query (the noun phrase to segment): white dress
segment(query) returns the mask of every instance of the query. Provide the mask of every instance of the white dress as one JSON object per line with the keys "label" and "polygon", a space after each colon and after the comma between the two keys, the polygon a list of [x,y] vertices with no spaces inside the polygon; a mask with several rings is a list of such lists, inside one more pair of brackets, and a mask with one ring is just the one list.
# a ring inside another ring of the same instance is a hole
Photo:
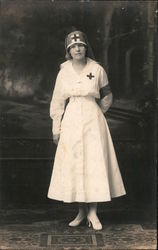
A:
{"label": "white dress", "polygon": [[[117,161],[113,144],[107,123],[103,113],[107,111],[112,102],[112,95],[109,89],[107,76],[102,66],[90,58],[87,58],[87,63],[80,75],[77,74],[73,68],[71,60],[67,61],[61,65],[61,68],[57,77],[56,83],[50,107],[50,115],[53,120],[53,134],[60,134],[60,137],[56,152],[52,174],[48,194],[48,198],[68,202],[99,202],[110,201],[112,197],[120,196],[126,194],[125,190]],[[69,101],[65,110],[65,104],[68,97]]]}

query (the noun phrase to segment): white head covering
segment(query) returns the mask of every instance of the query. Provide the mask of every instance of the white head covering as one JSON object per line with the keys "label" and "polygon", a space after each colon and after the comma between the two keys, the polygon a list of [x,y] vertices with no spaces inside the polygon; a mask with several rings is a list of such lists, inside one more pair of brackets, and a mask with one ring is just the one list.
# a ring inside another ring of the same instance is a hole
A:
{"label": "white head covering", "polygon": [[87,50],[86,56],[91,58],[95,60],[95,58],[91,47],[89,43],[86,34],[82,32],[77,30],[78,31],[74,31],[70,33],[66,36],[65,41],[66,56],[65,56],[67,60],[71,59],[71,56],[69,52],[70,47],[74,44],[79,43],[84,44]]}

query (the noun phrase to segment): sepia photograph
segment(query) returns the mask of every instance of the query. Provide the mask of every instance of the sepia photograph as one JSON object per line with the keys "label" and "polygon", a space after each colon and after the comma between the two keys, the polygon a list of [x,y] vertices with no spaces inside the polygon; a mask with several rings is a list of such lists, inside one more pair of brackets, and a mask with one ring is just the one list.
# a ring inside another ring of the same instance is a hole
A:
{"label": "sepia photograph", "polygon": [[19,250],[117,250],[157,249],[157,110],[158,102],[157,79],[157,57],[158,49],[157,26],[158,10],[157,1],[106,0],[102,1],[80,0],[76,1],[44,0],[0,0],[0,250]]}

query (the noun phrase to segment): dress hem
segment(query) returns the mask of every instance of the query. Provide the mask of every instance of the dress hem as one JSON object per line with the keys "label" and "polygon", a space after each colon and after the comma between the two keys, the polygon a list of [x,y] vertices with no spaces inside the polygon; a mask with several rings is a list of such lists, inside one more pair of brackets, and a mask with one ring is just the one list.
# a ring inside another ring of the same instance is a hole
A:
{"label": "dress hem", "polygon": [[115,196],[111,196],[111,199],[108,199],[104,200],[106,199],[101,200],[103,199],[93,200],[84,201],[82,200],[83,201],[79,200],[75,200],[71,201],[59,199],[54,197],[55,198],[48,196],[46,196],[50,199],[51,199],[64,202],[65,203],[72,203],[79,202],[83,203],[81,202],[86,203],[101,202],[108,202],[112,200],[114,198],[120,197],[126,195],[126,193],[123,194],[122,194]]}

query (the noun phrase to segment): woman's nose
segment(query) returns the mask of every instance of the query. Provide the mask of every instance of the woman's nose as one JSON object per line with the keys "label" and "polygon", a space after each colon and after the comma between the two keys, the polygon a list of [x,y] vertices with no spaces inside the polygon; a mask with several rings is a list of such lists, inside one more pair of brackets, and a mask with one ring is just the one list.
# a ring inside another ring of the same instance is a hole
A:
{"label": "woman's nose", "polygon": [[77,44],[75,47],[77,52],[78,50],[79,52],[80,48]]}

